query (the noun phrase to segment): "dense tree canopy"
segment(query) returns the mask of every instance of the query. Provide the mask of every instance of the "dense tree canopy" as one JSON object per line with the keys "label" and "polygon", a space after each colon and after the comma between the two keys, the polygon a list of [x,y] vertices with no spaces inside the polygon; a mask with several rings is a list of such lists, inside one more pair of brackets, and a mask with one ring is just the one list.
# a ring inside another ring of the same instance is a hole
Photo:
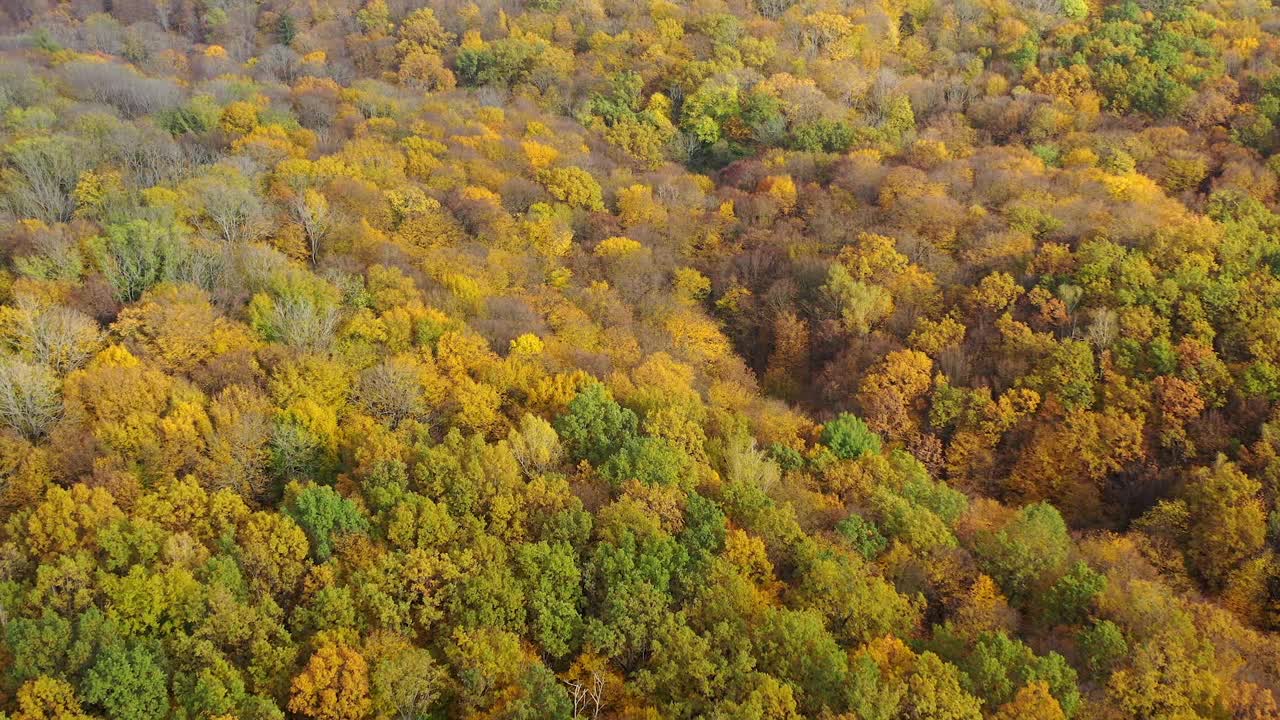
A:
{"label": "dense tree canopy", "polygon": [[0,9],[0,719],[146,720],[706,719],[723,720],[1208,720],[1280,717],[1280,162],[1280,13],[1269,4],[1222,0],[1119,1],[533,0],[518,3],[386,0],[29,0]]}

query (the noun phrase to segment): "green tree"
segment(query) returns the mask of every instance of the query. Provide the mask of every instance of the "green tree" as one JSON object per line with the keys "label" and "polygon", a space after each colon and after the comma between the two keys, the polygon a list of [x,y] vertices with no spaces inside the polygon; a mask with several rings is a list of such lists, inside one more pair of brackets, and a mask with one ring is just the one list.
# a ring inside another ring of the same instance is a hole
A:
{"label": "green tree", "polygon": [[849,670],[847,656],[825,627],[822,616],[813,610],[797,611],[782,609],[773,609],[768,612],[762,625],[757,631],[757,658],[761,669],[791,685],[796,692],[797,704],[806,717],[817,717],[824,709],[838,712],[843,709],[843,692]]}
{"label": "green tree", "polygon": [[706,717],[717,701],[726,694],[727,668],[719,667],[724,660],[716,656],[710,641],[697,633],[685,623],[682,614],[669,614],[656,630],[653,653],[643,669],[637,675],[636,686],[662,709],[665,716],[675,718],[693,718]]}
{"label": "green tree", "polygon": [[580,609],[584,601],[581,584],[581,575],[573,547],[564,542],[549,543],[540,542],[520,546],[515,553],[516,574],[525,587],[525,596],[529,609],[529,621],[530,631],[538,645],[551,657],[561,658],[573,651],[580,637],[582,626]]}
{"label": "green tree", "polygon": [[918,657],[912,672],[908,677],[905,701],[905,717],[929,718],[933,720],[976,720],[981,717],[981,701],[963,690],[961,672],[932,652],[925,652]]}
{"label": "green tree", "polygon": [[572,718],[573,706],[563,686],[546,666],[525,654],[516,635],[491,628],[482,628],[471,631],[456,630],[447,652],[458,682],[458,703],[471,714],[482,709],[485,716],[513,720],[537,720],[541,718]]}
{"label": "green tree", "polygon": [[686,454],[665,439],[646,437],[632,437],[627,439],[600,468],[602,474],[617,486],[629,480],[637,480],[649,485],[684,485],[691,481],[690,472],[691,464]]}
{"label": "green tree", "polygon": [[1069,571],[1050,587],[1044,599],[1044,603],[1049,621],[1055,623],[1073,624],[1084,618],[1094,600],[1106,587],[1106,577],[1094,571],[1086,562],[1076,562]]}
{"label": "green tree", "polygon": [[994,532],[984,532],[977,538],[974,549],[985,572],[994,578],[1009,597],[1019,600],[1027,600],[1031,593],[1056,579],[1055,575],[1065,564],[1070,543],[1067,527],[1060,513],[1048,503],[1036,503],[1022,508],[1004,528]]}
{"label": "green tree", "polygon": [[72,641],[72,623],[52,610],[47,609],[37,618],[15,617],[4,626],[5,640],[9,650],[10,660],[6,675],[15,686],[42,676],[55,676],[65,668]]}
{"label": "green tree", "polygon": [[870,560],[887,548],[888,542],[880,532],[874,523],[855,513],[836,524],[836,531],[849,542],[854,549],[865,559]]}
{"label": "green tree", "polygon": [[582,389],[569,404],[568,413],[556,419],[555,428],[567,447],[572,457],[587,460],[597,467],[601,466],[637,433],[638,420],[634,412],[620,406],[602,384],[594,383]]}
{"label": "green tree", "polygon": [[447,687],[448,675],[427,650],[413,647],[404,647],[379,660],[371,674],[372,694],[375,706],[379,713],[402,720],[415,720],[427,716]]}
{"label": "green tree", "polygon": [[842,263],[831,263],[826,282],[821,289],[823,296],[849,332],[865,335],[893,312],[895,306],[892,295],[882,286],[854,278]]}
{"label": "green tree", "polygon": [[986,699],[991,707],[997,707],[1013,700],[1019,689],[1035,682],[1045,682],[1067,716],[1071,717],[1079,708],[1081,701],[1075,672],[1059,654],[1053,653],[1038,657],[1025,643],[1001,633],[983,634],[969,654],[963,666],[971,687],[976,694]]}
{"label": "green tree", "polygon": [[739,89],[736,82],[716,79],[706,81],[686,99],[681,109],[681,128],[687,133],[703,144],[710,145],[722,139],[724,123],[737,116],[740,112],[739,97]]}
{"label": "green tree", "polygon": [[590,615],[585,627],[585,641],[599,652],[615,659],[625,668],[630,668],[649,651],[654,633],[672,602],[673,583],[687,563],[687,552],[668,535],[637,538],[636,533],[627,528],[616,542],[601,542],[596,545],[584,573]]}
{"label": "green tree", "polygon": [[817,557],[803,562],[791,597],[796,607],[816,610],[826,618],[828,628],[838,641],[850,645],[856,645],[886,635],[909,635],[920,621],[917,608],[883,579],[867,572],[861,562],[848,555],[833,554],[829,557]]}
{"label": "green tree", "polygon": [[854,415],[844,413],[825,425],[819,439],[838,457],[844,459],[856,459],[867,453],[878,453],[881,447],[879,436],[870,430],[866,423]]}
{"label": "green tree", "polygon": [[1105,680],[1115,666],[1128,652],[1128,644],[1123,633],[1115,623],[1109,620],[1100,620],[1081,630],[1077,636],[1077,642],[1083,657],[1084,665],[1090,675],[1096,680]]}
{"label": "green tree", "polygon": [[84,698],[103,709],[111,720],[161,720],[169,715],[168,677],[153,652],[141,644],[135,643],[129,646],[119,645],[104,649],[87,672],[83,685]]}
{"label": "green tree", "polygon": [[368,522],[356,505],[327,486],[312,485],[298,493],[284,510],[305,531],[310,542],[312,555],[317,562],[325,562],[333,552],[335,537],[347,533],[362,533],[368,531]]}

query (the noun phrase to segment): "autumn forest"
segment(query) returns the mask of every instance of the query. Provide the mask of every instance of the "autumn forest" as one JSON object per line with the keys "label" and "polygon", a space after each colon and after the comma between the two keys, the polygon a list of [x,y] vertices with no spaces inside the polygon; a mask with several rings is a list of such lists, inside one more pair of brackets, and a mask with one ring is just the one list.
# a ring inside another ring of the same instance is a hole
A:
{"label": "autumn forest", "polygon": [[1280,154],[1280,11],[1267,0],[12,0],[0,3],[0,720],[1264,720],[1280,718]]}

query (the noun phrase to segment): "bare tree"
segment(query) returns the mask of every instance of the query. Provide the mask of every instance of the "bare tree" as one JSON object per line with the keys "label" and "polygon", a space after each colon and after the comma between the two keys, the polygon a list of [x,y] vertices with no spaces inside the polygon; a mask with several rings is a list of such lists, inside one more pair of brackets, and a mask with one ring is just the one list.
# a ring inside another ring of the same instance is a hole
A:
{"label": "bare tree", "polygon": [[31,240],[30,253],[15,255],[13,261],[16,268],[21,274],[34,279],[78,282],[84,270],[84,261],[79,248],[77,239],[63,226],[55,226],[45,231],[35,233]]}
{"label": "bare tree", "polygon": [[166,79],[144,77],[129,67],[112,63],[72,62],[63,67],[63,74],[75,95],[81,99],[110,105],[126,117],[133,118],[176,107],[182,101],[182,93],[176,84]]}
{"label": "bare tree", "polygon": [[138,187],[151,187],[171,179],[182,165],[182,154],[177,144],[169,133],[149,123],[139,125],[123,123],[109,130],[105,140],[109,147],[109,153],[128,173]]}
{"label": "bare tree", "polygon": [[79,34],[85,48],[91,51],[119,55],[124,45],[124,32],[118,21],[114,18],[104,13],[95,13],[84,20],[80,28]]}
{"label": "bare tree", "polygon": [[213,37],[224,46],[233,58],[240,62],[252,56],[255,46],[254,40],[257,32],[258,20],[263,5],[257,0],[226,0],[221,4],[225,19],[216,30]]}
{"label": "bare tree", "polygon": [[201,221],[217,237],[229,244],[237,244],[254,240],[261,236],[267,229],[267,213],[265,204],[242,173],[235,169],[221,166],[214,172],[184,183],[184,189],[201,203]]}
{"label": "bare tree", "polygon": [[81,173],[91,166],[91,155],[83,143],[73,137],[57,135],[48,137],[35,137],[16,140],[5,149],[9,166],[5,171],[5,203],[14,214],[20,217],[35,217],[50,223],[69,221],[75,209],[74,191]]}
{"label": "bare tree", "polygon": [[192,243],[191,252],[184,258],[182,263],[175,269],[174,281],[193,284],[216,296],[223,295],[230,291],[234,293],[235,285],[231,280],[231,266],[233,260],[226,247],[208,242]]}
{"label": "bare tree", "polygon": [[508,435],[508,442],[519,465],[526,475],[531,478],[555,468],[563,461],[564,453],[558,435],[550,423],[530,413],[526,413],[521,419],[517,430],[513,428]]}
{"label": "bare tree", "polygon": [[425,411],[422,386],[418,379],[419,369],[410,362],[390,360],[365,370],[360,377],[358,396],[360,403],[374,416],[387,421],[393,428],[407,419],[421,414]]}
{"label": "bare tree", "polygon": [[331,305],[318,303],[307,297],[285,297],[276,299],[273,305],[271,323],[279,340],[286,344],[306,351],[317,352],[328,348],[332,342],[339,320],[339,311]]}
{"label": "bare tree", "polygon": [[791,6],[795,4],[795,0],[757,0],[756,5],[762,15],[771,18],[777,18],[784,14]]}
{"label": "bare tree", "polygon": [[49,368],[29,363],[12,356],[0,359],[0,422],[31,440],[38,439],[61,414],[62,406],[58,382],[54,374]]}
{"label": "bare tree", "polygon": [[590,678],[585,680],[571,679],[561,679],[567,687],[573,704],[573,716],[574,720],[588,717],[594,720],[599,716],[602,706],[605,682],[600,672],[592,672]]}
{"label": "bare tree", "polygon": [[247,493],[250,497],[265,498],[268,493],[268,479],[265,472],[268,459],[268,446],[273,430],[271,419],[272,407],[269,401],[255,390],[241,385],[233,385],[222,390],[210,405],[209,415],[214,427],[208,438],[208,460],[204,461],[200,475],[208,489],[232,488]]}
{"label": "bare tree", "polygon": [[259,78],[292,86],[301,72],[301,57],[293,49],[277,44],[270,47],[260,55],[258,63],[254,66],[254,75]]}
{"label": "bare tree", "polygon": [[165,32],[169,32],[180,0],[154,0],[154,8],[156,21]]}
{"label": "bare tree", "polygon": [[16,310],[10,315],[11,323],[7,334],[14,350],[39,365],[49,367],[59,374],[64,374],[83,365],[97,349],[101,341],[101,330],[93,319],[79,311],[59,305],[46,305],[27,297],[18,299]]}
{"label": "bare tree", "polygon": [[27,107],[42,104],[49,98],[52,91],[51,86],[44,81],[43,74],[34,67],[22,60],[11,58],[0,60],[0,101],[5,101],[9,104]]}
{"label": "bare tree", "polygon": [[1115,341],[1119,334],[1119,324],[1117,312],[1109,308],[1095,309],[1091,314],[1091,322],[1086,331],[1086,336],[1089,342],[1096,346],[1099,351],[1107,349]]}
{"label": "bare tree", "polygon": [[310,253],[310,260],[313,266],[317,264],[320,250],[333,228],[333,222],[328,203],[324,196],[313,190],[306,190],[295,195],[289,205],[290,212],[303,229]]}

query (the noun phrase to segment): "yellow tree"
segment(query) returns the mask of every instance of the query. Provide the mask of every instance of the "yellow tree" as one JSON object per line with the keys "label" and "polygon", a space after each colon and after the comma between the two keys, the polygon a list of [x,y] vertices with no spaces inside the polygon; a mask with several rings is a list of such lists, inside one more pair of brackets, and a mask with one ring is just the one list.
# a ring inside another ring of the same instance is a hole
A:
{"label": "yellow tree", "polygon": [[1266,531],[1266,511],[1259,497],[1261,485],[1220,456],[1214,467],[1197,469],[1187,487],[1185,497],[1188,513],[1188,559],[1193,569],[1213,587],[1221,587],[1233,570],[1263,548]]}
{"label": "yellow tree", "polygon": [[765,386],[772,392],[793,400],[801,387],[801,383],[809,376],[810,350],[810,336],[808,323],[793,312],[779,312],[774,321],[774,348],[769,357],[763,380]]}
{"label": "yellow tree", "polygon": [[122,311],[112,329],[120,337],[152,359],[166,372],[186,374],[216,357],[237,350],[251,350],[256,344],[248,328],[221,316],[210,302],[207,293],[191,285],[171,285],[165,284],[148,291],[137,304]]}
{"label": "yellow tree", "polygon": [[71,685],[63,680],[41,676],[22,685],[17,692],[18,712],[13,716],[15,720],[89,720],[90,716],[84,713]]}
{"label": "yellow tree", "polygon": [[241,563],[256,589],[282,597],[292,594],[305,571],[309,546],[305,532],[287,516],[271,512],[256,512],[248,519],[240,533]]}
{"label": "yellow tree", "polygon": [[898,350],[890,353],[870,369],[860,383],[857,398],[869,426],[876,432],[889,437],[904,440],[913,439],[919,432],[918,412],[932,385],[932,362],[926,354],[916,350]]}
{"label": "yellow tree", "polygon": [[1058,702],[1051,694],[1046,682],[1034,682],[1020,688],[1013,700],[999,707],[992,720],[1066,720],[1066,716]]}
{"label": "yellow tree", "polygon": [[317,720],[361,720],[369,715],[372,705],[369,690],[369,675],[367,663],[358,651],[341,643],[322,645],[311,657],[306,667],[293,681],[290,701],[288,707],[291,712]]}

